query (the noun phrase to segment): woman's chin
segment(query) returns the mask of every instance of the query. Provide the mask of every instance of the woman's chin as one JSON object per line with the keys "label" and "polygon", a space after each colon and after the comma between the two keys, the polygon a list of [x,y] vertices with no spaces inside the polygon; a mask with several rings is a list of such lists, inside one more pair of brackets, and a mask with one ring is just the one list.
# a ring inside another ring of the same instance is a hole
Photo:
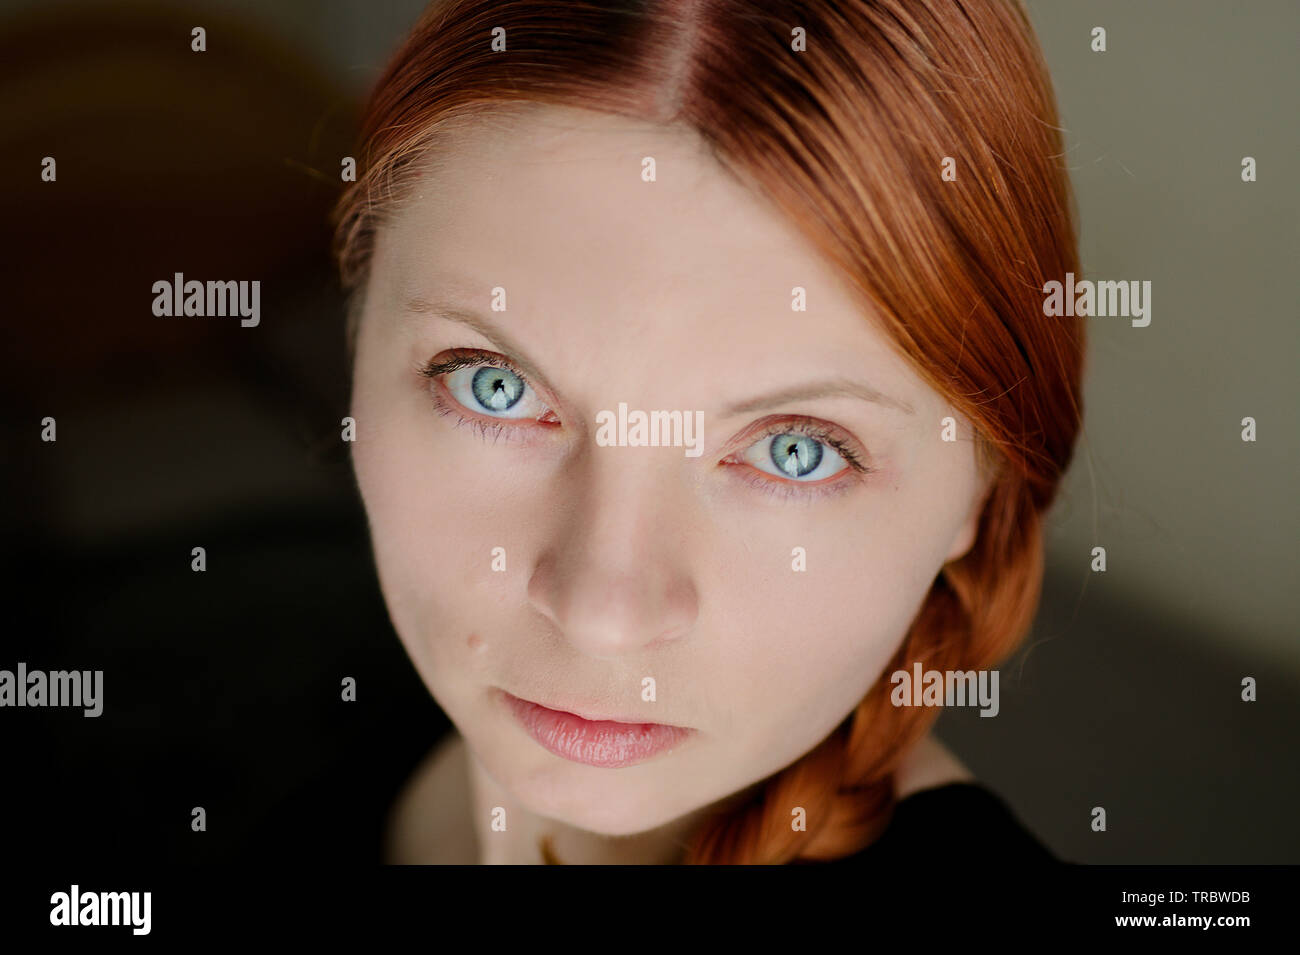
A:
{"label": "woman's chin", "polygon": [[545,751],[527,756],[507,753],[501,761],[503,773],[497,776],[491,763],[484,766],[519,806],[538,816],[593,833],[611,837],[632,836],[654,830],[673,822],[697,808],[680,786],[661,770],[652,777],[638,767],[619,769],[601,769],[561,760]]}

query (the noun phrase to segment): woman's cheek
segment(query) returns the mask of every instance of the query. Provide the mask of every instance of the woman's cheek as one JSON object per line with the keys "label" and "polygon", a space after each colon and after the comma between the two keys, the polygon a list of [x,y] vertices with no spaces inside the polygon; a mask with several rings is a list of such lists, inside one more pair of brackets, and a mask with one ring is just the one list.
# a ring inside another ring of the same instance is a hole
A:
{"label": "woman's cheek", "polygon": [[472,431],[452,427],[435,414],[430,422],[386,431],[359,474],[386,595],[391,592],[400,607],[405,639],[440,640],[444,632],[455,634],[457,620],[470,627],[479,615],[499,611],[519,573],[525,572],[529,543],[524,536],[531,508],[518,475],[502,473],[499,456],[490,455]]}
{"label": "woman's cheek", "polygon": [[[860,698],[901,641],[910,618],[898,554],[888,543],[861,535],[844,535],[837,520],[822,528],[812,527],[804,510],[797,521],[761,522],[727,535],[728,547],[717,552],[718,562],[709,570],[711,615],[700,622],[702,640],[718,639],[722,649],[709,672],[709,684],[731,700],[751,700],[749,712],[769,726],[793,720],[802,726],[810,719],[833,726]],[[866,513],[851,518],[855,526],[869,526]]]}
{"label": "woman's cheek", "polygon": [[453,551],[466,546],[446,524],[450,505],[444,463],[430,453],[431,428],[422,427],[417,415],[403,410],[400,402],[384,401],[377,391],[360,390],[354,395],[353,414],[357,421],[358,440],[353,450],[353,465],[368,521],[379,581],[393,622],[404,642],[425,638],[426,622],[435,608]]}

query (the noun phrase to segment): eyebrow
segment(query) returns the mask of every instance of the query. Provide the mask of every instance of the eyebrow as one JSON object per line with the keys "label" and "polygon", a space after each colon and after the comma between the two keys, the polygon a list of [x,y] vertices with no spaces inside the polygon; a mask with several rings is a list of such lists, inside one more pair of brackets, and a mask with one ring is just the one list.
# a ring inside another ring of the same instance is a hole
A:
{"label": "eyebrow", "polygon": [[805,384],[793,386],[729,406],[721,412],[722,418],[756,411],[796,401],[807,401],[830,397],[854,397],[913,415],[915,410],[906,402],[886,395],[865,383],[845,378],[836,378],[828,380],[823,379]]}
{"label": "eyebrow", "polygon": [[[907,402],[891,397],[860,381],[839,377],[792,386],[728,406],[719,415],[724,418],[757,411],[797,401],[807,401],[831,397],[853,397],[913,415],[915,410]],[[405,312],[416,315],[432,314],[473,329],[508,355],[521,371],[554,391],[538,368],[526,356],[525,351],[480,313],[449,303],[430,302],[417,297],[406,301]]]}
{"label": "eyebrow", "polygon": [[487,339],[499,350],[508,354],[511,360],[525,375],[550,389],[555,390],[534,363],[527,358],[524,349],[478,312],[449,303],[431,302],[418,298],[411,298],[403,306],[408,315],[432,314],[469,327]]}

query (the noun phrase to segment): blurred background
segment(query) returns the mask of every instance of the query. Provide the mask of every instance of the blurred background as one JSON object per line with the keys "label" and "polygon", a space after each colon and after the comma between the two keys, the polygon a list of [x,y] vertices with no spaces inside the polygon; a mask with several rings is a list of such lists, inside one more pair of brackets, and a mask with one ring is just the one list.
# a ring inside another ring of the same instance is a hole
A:
{"label": "blurred background", "polygon": [[[407,774],[448,726],[393,635],[374,576],[364,518],[338,430],[348,402],[341,295],[328,258],[329,216],[365,93],[424,5],[420,0],[296,0],[112,4],[0,1],[0,91],[7,307],[3,326],[1,514],[6,618],[0,668],[105,670],[105,715],[25,708],[0,711],[6,772],[0,808],[19,845],[86,858],[378,860],[382,816]],[[1297,64],[1300,6],[1291,1],[1027,2],[1054,78],[1079,206],[1085,278],[1152,281],[1152,324],[1091,319],[1085,433],[1050,524],[1048,570],[1040,615],[1021,652],[1002,669],[1000,715],[945,711],[937,733],[1061,857],[1091,863],[1271,863],[1300,861],[1300,647],[1297,643],[1298,315]],[[261,278],[261,326],[245,330],[236,319],[156,319],[147,288],[178,271],[197,278]],[[190,832],[193,806],[207,809],[208,833]],[[340,702],[340,680],[357,678],[357,703]],[[1107,808],[1108,832],[1090,830],[1091,807]],[[1257,159],[1258,182],[1241,182],[1241,157]],[[1107,572],[1089,571],[1093,546],[1107,548]],[[40,181],[42,157],[57,158],[57,183]],[[192,547],[207,548],[207,573],[190,571]],[[192,27],[207,30],[207,53],[190,52]],[[43,417],[57,419],[57,443],[39,440]],[[1107,28],[1107,52],[1090,50],[1092,27]],[[1258,702],[1239,700],[1245,676],[1258,680]],[[1258,441],[1240,441],[1244,416],[1257,419]]]}

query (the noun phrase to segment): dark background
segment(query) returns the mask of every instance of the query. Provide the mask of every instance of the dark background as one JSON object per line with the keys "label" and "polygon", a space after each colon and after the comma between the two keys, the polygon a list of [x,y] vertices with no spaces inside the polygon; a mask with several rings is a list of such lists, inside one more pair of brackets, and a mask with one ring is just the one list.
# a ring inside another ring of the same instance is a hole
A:
{"label": "dark background", "polygon": [[[5,618],[0,668],[104,670],[105,714],[89,720],[78,709],[0,709],[0,803],[7,850],[66,858],[179,861],[378,860],[382,818],[402,780],[449,724],[413,671],[387,619],[338,422],[348,411],[342,299],[328,259],[328,210],[340,190],[339,158],[351,154],[360,98],[422,3],[0,5],[0,182],[4,193],[3,454],[0,501]],[[1155,315],[1144,339],[1120,324],[1097,329],[1090,343],[1088,443],[1071,473],[1052,526],[1043,608],[1022,653],[1002,668],[1000,716],[945,712],[938,733],[1059,855],[1082,862],[1295,862],[1300,856],[1295,560],[1296,523],[1295,88],[1241,72],[1273,61],[1252,46],[1292,37],[1282,76],[1294,78],[1294,6],[1249,4],[1222,59],[1193,56],[1167,36],[1215,36],[1220,14],[1203,3],[1136,11],[1111,3],[1080,16],[1032,3],[1076,151],[1086,261],[1103,262],[1103,277],[1156,278]],[[261,326],[245,329],[236,318],[155,318],[150,285],[179,271],[198,279],[262,280]],[[1162,83],[1190,103],[1205,66],[1226,101],[1174,116],[1156,99],[1141,107],[1165,124],[1126,153],[1099,122]],[[1092,18],[1111,26],[1110,73],[1091,73],[1085,34]],[[1180,194],[1235,210],[1207,229],[1177,218]],[[1235,156],[1258,153],[1268,177],[1242,199]],[[1260,417],[1261,443],[1247,464],[1237,434],[1244,413]],[[1224,127],[1233,111],[1270,116],[1254,137]],[[1089,574],[1087,551],[1100,539],[1112,551],[1109,575]],[[1146,251],[1173,247],[1200,289]],[[1258,703],[1239,701],[1244,675],[1260,681]],[[192,26],[207,28],[208,53],[190,52]],[[1090,831],[1090,809],[1107,807],[1108,832]],[[58,182],[40,181],[40,158],[57,158]],[[40,441],[40,420],[57,418],[58,442]],[[207,572],[190,571],[192,547],[207,548]],[[208,832],[191,832],[192,807],[206,808]],[[357,702],[340,700],[342,678],[358,680]],[[1218,296],[1236,304],[1230,336]]]}

